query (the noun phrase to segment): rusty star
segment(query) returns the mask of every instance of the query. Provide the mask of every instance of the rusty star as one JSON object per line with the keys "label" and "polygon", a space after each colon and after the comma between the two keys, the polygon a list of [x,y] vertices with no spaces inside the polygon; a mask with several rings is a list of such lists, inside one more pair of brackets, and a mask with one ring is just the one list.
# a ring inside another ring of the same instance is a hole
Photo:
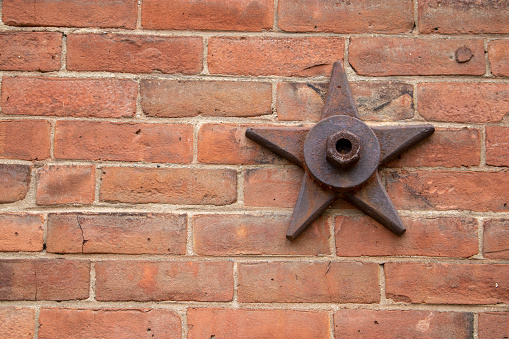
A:
{"label": "rusty star", "polygon": [[378,167],[432,134],[434,130],[433,125],[419,125],[370,127],[360,120],[358,113],[342,63],[338,61],[334,64],[325,103],[320,122],[311,128],[284,128],[274,127],[248,128],[246,132],[247,137],[286,159],[303,168],[305,172],[287,233],[287,239],[294,240],[337,199],[341,197],[351,203],[396,234],[401,236],[406,230],[393,204],[379,178]]}

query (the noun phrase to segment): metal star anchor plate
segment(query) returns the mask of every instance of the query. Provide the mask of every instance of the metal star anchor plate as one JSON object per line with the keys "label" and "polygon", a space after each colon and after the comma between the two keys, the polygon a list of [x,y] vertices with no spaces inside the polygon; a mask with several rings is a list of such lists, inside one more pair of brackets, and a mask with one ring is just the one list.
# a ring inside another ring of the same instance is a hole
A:
{"label": "metal star anchor plate", "polygon": [[248,128],[246,132],[247,137],[301,167],[305,170],[296,204],[291,219],[287,234],[287,239],[294,240],[336,200],[341,197],[351,203],[396,234],[401,236],[406,230],[394,206],[380,180],[377,168],[430,135],[434,133],[434,126],[427,125],[369,127],[360,119],[342,63],[338,61],[334,63],[328,91],[320,122],[311,128],[290,128],[282,127]]}

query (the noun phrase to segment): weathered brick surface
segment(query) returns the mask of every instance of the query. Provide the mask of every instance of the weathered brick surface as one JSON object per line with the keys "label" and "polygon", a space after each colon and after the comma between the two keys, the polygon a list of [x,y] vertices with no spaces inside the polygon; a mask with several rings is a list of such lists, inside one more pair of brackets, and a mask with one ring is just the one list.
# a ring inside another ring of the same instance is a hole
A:
{"label": "weathered brick surface", "polygon": [[486,126],[486,164],[496,166],[509,166],[509,127],[495,126]]}
{"label": "weathered brick surface", "polygon": [[43,248],[43,228],[44,220],[42,215],[38,214],[16,213],[7,213],[3,214],[0,214],[0,251],[4,252],[13,251],[41,251]]}
{"label": "weathered brick surface", "polygon": [[484,211],[505,212],[509,210],[509,204],[507,192],[509,185],[509,172],[496,172],[438,171],[405,171],[390,173],[387,177],[387,190],[397,209],[436,210],[461,210]]}
{"label": "weathered brick surface", "polygon": [[322,218],[313,224],[295,241],[290,241],[285,238],[290,219],[290,215],[271,214],[265,215],[229,214],[205,214],[195,216],[193,223],[194,249],[197,254],[221,256],[226,255],[317,255],[330,254],[329,243],[330,233],[326,218]]}
{"label": "weathered brick surface", "polygon": [[142,5],[142,26],[146,29],[163,29],[196,30],[253,31],[270,30],[273,25],[273,0],[235,0],[226,2],[217,0],[209,1],[175,0],[171,1],[145,0]]}
{"label": "weathered brick surface", "polygon": [[418,84],[417,90],[418,110],[419,114],[429,121],[438,121],[468,123],[478,123],[497,122],[502,120],[505,115],[509,112],[509,84],[503,83],[456,83],[448,82],[446,83],[426,83]]}
{"label": "weathered brick surface", "polygon": [[195,74],[200,73],[202,68],[202,39],[198,37],[166,37],[131,35],[103,34],[70,34],[67,39],[67,69],[75,71],[103,71],[137,73],[172,73]]}
{"label": "weathered brick surface", "polygon": [[145,114],[149,116],[171,118],[202,116],[226,116],[245,117],[271,114],[272,87],[270,83],[258,82],[207,81],[144,80],[141,83],[141,93],[142,99],[141,106]]}
{"label": "weathered brick surface", "polygon": [[[478,39],[467,40],[463,39],[427,39],[405,38],[356,37],[351,39],[349,50],[349,62],[357,73],[363,75],[381,76],[398,75],[481,75],[485,73],[484,56],[484,49],[482,40]],[[473,55],[469,61],[460,63],[455,60],[455,52],[462,47],[469,48]]]}
{"label": "weathered brick surface", "polygon": [[478,323],[478,334],[479,339],[500,338],[504,338],[509,337],[509,313],[505,312],[501,312],[497,313],[493,312],[488,312],[486,313],[480,313]]}
{"label": "weathered brick surface", "polygon": [[488,52],[491,68],[491,73],[496,76],[503,77],[509,76],[509,40],[493,40],[488,45]]}
{"label": "weathered brick surface", "polygon": [[53,338],[57,337],[74,338],[82,337],[93,338],[140,338],[144,337],[178,339],[182,338],[181,319],[174,311],[162,309],[139,309],[135,308],[123,309],[82,309],[60,308],[42,308],[40,313],[39,322],[39,338]]}
{"label": "weathered brick surface", "polygon": [[377,303],[380,297],[378,287],[378,265],[373,263],[345,262],[262,262],[258,263],[239,263],[238,301],[243,302],[269,302],[350,303]]}
{"label": "weathered brick surface", "polygon": [[304,37],[283,38],[261,37],[214,37],[209,40],[208,51],[208,67],[211,74],[250,75],[310,76],[329,75],[334,62],[343,58],[344,52],[344,38]]}
{"label": "weathered brick surface", "polygon": [[8,307],[0,307],[0,337],[5,338],[34,338],[35,309],[30,308]]}
{"label": "weathered brick surface", "polygon": [[102,301],[120,301],[124,300],[149,301],[173,300],[178,301],[231,301],[233,296],[233,262],[220,261],[138,261],[104,261],[96,263],[96,299]]}
{"label": "weathered brick surface", "polygon": [[302,339],[309,338],[324,339],[329,338],[329,321],[327,313],[323,311],[304,311],[288,310],[266,309],[234,309],[206,308],[190,308],[187,314],[189,330],[188,339],[205,338],[243,338],[247,339],[270,338],[298,338]]}
{"label": "weathered brick surface", "polygon": [[[383,121],[398,121],[412,118],[414,116],[413,97],[413,86],[409,84],[398,82],[378,82],[374,83],[366,82],[351,82],[350,84],[355,102],[362,120]],[[278,119],[284,121],[288,120],[309,121],[316,122],[320,120],[328,87],[328,83],[317,83],[313,82],[303,83],[297,83],[279,82],[277,88],[277,100],[276,105],[277,109]]]}
{"label": "weathered brick surface", "polygon": [[46,239],[48,252],[59,253],[111,253],[134,254],[185,254],[186,248],[186,214],[123,213],[106,213],[98,214],[67,213],[63,214],[48,214],[48,227]]}
{"label": "weathered brick surface", "polygon": [[423,263],[412,263],[398,262],[398,263],[385,263],[386,289],[387,297],[396,301],[411,303],[440,304],[488,304],[507,303],[509,299],[509,283],[507,279],[509,272],[509,265],[499,264],[487,264]]}
{"label": "weathered brick surface", "polygon": [[345,1],[333,2],[314,0],[280,0],[278,4],[278,26],[285,31],[303,32],[365,33],[371,32],[384,33],[407,33],[411,31],[414,23],[413,14],[413,3],[408,0],[392,0],[388,1],[378,0],[366,0],[350,2]]}
{"label": "weathered brick surface", "polygon": [[55,157],[59,159],[69,159],[135,161],[178,163],[188,163],[192,161],[193,127],[189,124],[153,124],[126,122],[69,121],[57,121],[55,132]]}
{"label": "weathered brick surface", "polygon": [[50,123],[46,121],[36,120],[4,120],[0,122],[0,158],[5,158],[27,160],[43,160],[49,158],[50,154]]}
{"label": "weathered brick surface", "polygon": [[505,1],[484,1],[420,0],[418,11],[419,29],[420,33],[459,34],[498,33],[509,33],[509,23],[507,20],[507,14],[509,10],[509,4]]}
{"label": "weathered brick surface", "polygon": [[101,117],[121,118],[134,116],[136,107],[137,84],[131,80],[107,79],[81,79],[59,78],[11,77],[5,77],[2,81],[2,113],[12,115],[30,115],[76,117]]}
{"label": "weathered brick surface", "polygon": [[89,297],[90,263],[86,260],[46,259],[28,260],[30,259],[4,259],[0,261],[0,300],[70,300],[85,299]]}
{"label": "weathered brick surface", "polygon": [[30,182],[30,175],[31,171],[29,166],[25,165],[5,164],[0,164],[0,183],[2,187],[0,191],[0,203],[9,203],[18,201],[24,199],[28,191]]}
{"label": "weathered brick surface", "polygon": [[106,202],[121,203],[156,203],[202,205],[226,205],[234,203],[237,197],[237,180],[236,171],[223,169],[159,168],[161,169],[149,168],[108,167],[102,169],[102,182],[100,190],[100,200]]}
{"label": "weathered brick surface", "polygon": [[473,313],[423,311],[403,310],[366,310],[345,309],[337,311],[334,315],[335,335],[337,339],[346,337],[357,338],[441,338],[445,339],[450,338],[471,338],[473,335]]}
{"label": "weathered brick surface", "polygon": [[3,22],[8,25],[21,26],[53,26],[76,27],[109,27],[135,29],[137,13],[137,6],[135,1],[131,0],[110,1],[94,0],[90,1],[66,0],[51,1],[7,0],[3,2]]}
{"label": "weathered brick surface", "polygon": [[492,259],[509,259],[509,219],[489,219],[484,221],[484,232],[483,247],[484,257]]}
{"label": "weathered brick surface", "polygon": [[461,218],[443,217],[433,218],[411,217],[403,217],[402,220],[407,230],[402,236],[396,236],[389,230],[368,216],[358,216],[354,217],[344,216],[336,216],[335,221],[335,231],[337,254],[339,256],[435,256],[468,258],[478,253],[477,222],[474,218]]}
{"label": "weathered brick surface", "polygon": [[95,199],[95,167],[91,165],[47,165],[37,170],[37,176],[36,201],[38,205],[73,204],[91,204]]}
{"label": "weathered brick surface", "polygon": [[55,32],[5,32],[0,34],[0,49],[2,52],[0,55],[0,70],[25,71],[35,71],[46,72],[59,70],[61,65],[60,60],[62,45],[62,34]]}

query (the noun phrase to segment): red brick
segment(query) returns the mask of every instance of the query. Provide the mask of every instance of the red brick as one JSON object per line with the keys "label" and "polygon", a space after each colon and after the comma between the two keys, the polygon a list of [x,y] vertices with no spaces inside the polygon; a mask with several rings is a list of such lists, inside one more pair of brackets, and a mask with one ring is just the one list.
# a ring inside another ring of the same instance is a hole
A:
{"label": "red brick", "polygon": [[507,18],[507,14],[509,10],[509,4],[505,1],[469,1],[439,0],[420,0],[418,9],[419,31],[423,33],[454,34],[505,33],[509,33],[509,24]]}
{"label": "red brick", "polygon": [[332,37],[301,37],[283,38],[261,37],[214,37],[209,40],[208,51],[208,67],[211,74],[252,75],[256,76],[265,75],[294,76],[330,76],[333,62],[343,59],[344,49],[344,39]]}
{"label": "red brick", "polygon": [[441,338],[445,339],[452,338],[473,338],[473,313],[467,313],[426,311],[400,310],[381,310],[343,309],[336,312],[334,316],[335,330],[335,338],[388,338]]}
{"label": "red brick", "polygon": [[94,0],[90,1],[68,0],[51,1],[49,0],[38,1],[24,0],[7,0],[3,2],[3,22],[8,25],[19,26],[52,26],[75,27],[108,27],[133,29],[136,27],[137,11],[135,0],[108,1]]}
{"label": "red brick", "polygon": [[142,19],[141,23],[144,29],[190,30],[255,31],[270,30],[273,25],[273,0],[231,0],[227,2],[221,1],[208,1],[176,0],[171,1],[145,0],[142,5]]}
{"label": "red brick", "polygon": [[36,120],[9,120],[11,121],[2,120],[0,123],[0,158],[6,158],[26,160],[42,160],[50,157],[50,123],[46,121]]}
{"label": "red brick", "polygon": [[233,263],[226,261],[104,261],[96,263],[96,294],[97,300],[104,301],[160,301],[164,300],[183,301],[231,301],[233,297]]}
{"label": "red brick", "polygon": [[491,122],[497,122],[502,120],[509,110],[509,84],[499,83],[423,83],[418,85],[417,89],[418,107],[419,114],[429,121],[462,122],[482,123]]}
{"label": "red brick", "polygon": [[446,128],[437,128],[434,134],[419,143],[400,155],[394,160],[389,163],[389,167],[418,167],[422,166],[427,167],[433,167],[437,166],[445,167],[478,166],[480,163],[480,133],[478,129],[472,129],[464,127],[460,129]]}
{"label": "red brick", "polygon": [[257,263],[239,263],[239,277],[238,298],[239,302],[284,302],[337,303],[374,303],[379,301],[380,295],[378,281],[378,265],[373,263],[347,262],[261,262]]}
{"label": "red brick", "polygon": [[418,217],[402,217],[403,223],[408,230],[401,236],[397,236],[368,216],[337,216],[335,220],[337,256],[425,256],[456,257],[467,258],[478,253],[477,221],[473,218],[431,217],[426,218]]}
{"label": "red brick", "polygon": [[2,52],[0,55],[0,70],[25,71],[38,71],[43,72],[56,71],[60,69],[60,58],[62,46],[62,34],[55,32],[6,32],[0,34],[0,49]]}
{"label": "red brick", "polygon": [[65,214],[49,214],[48,218],[47,243],[47,251],[57,253],[93,253],[148,254],[186,254],[186,214],[122,213],[107,213],[97,214],[67,213]]}
{"label": "red brick", "polygon": [[483,264],[429,263],[431,264],[398,262],[398,263],[385,263],[386,287],[386,293],[387,297],[396,301],[411,303],[442,304],[486,304],[507,303],[509,299],[509,282],[507,278],[509,274],[509,265]]}
{"label": "red brick", "polygon": [[495,40],[488,43],[488,52],[491,68],[491,73],[496,76],[505,77],[509,76],[509,40]]}
{"label": "red brick", "polygon": [[5,338],[34,338],[35,320],[35,309],[29,308],[7,307],[0,307],[0,337]]}
{"label": "red brick", "polygon": [[509,127],[495,126],[486,126],[486,165],[503,166],[509,166]]}
{"label": "red brick", "polygon": [[10,203],[24,199],[28,191],[30,182],[30,175],[31,171],[29,166],[25,165],[7,164],[0,164],[0,183],[2,187],[0,191],[0,203]]}
{"label": "red brick", "polygon": [[501,338],[505,338],[509,337],[509,312],[491,312],[489,313],[480,313],[478,323],[478,338],[480,339]]}
{"label": "red brick", "polygon": [[321,218],[310,226],[296,241],[290,241],[285,238],[290,219],[290,215],[273,214],[269,215],[223,214],[206,214],[195,216],[193,225],[194,245],[195,252],[201,255],[317,255],[330,254],[329,241],[330,233],[326,218]]}
{"label": "red brick", "polygon": [[56,125],[54,158],[65,159],[136,161],[171,163],[188,163],[192,161],[193,143],[193,127],[189,124],[152,124],[125,122],[69,121],[58,121]]}
{"label": "red brick", "polygon": [[[405,38],[360,37],[351,39],[349,50],[349,62],[357,73],[363,75],[381,76],[398,75],[483,75],[485,71],[484,48],[482,39],[427,39]],[[458,63],[455,59],[455,51],[463,46],[470,49],[473,55],[472,59],[464,63]]]}
{"label": "red brick", "polygon": [[148,79],[141,82],[141,106],[145,114],[149,116],[172,118],[202,116],[224,117],[228,116],[245,117],[271,114],[272,88],[271,83],[253,82],[209,81],[191,81],[157,80]]}
{"label": "red brick", "polygon": [[43,228],[44,220],[42,215],[38,214],[14,213],[10,213],[6,214],[0,214],[0,251],[10,252],[19,251],[43,251]]}
{"label": "red brick", "polygon": [[279,0],[278,5],[278,24],[281,29],[286,31],[307,32],[363,33],[407,33],[411,31],[414,23],[413,14],[413,2],[408,0],[376,0],[346,1],[334,2],[319,0]]}
{"label": "red brick", "polygon": [[2,81],[2,113],[10,115],[31,115],[77,117],[107,117],[118,118],[134,116],[136,109],[137,83],[131,80],[107,79],[82,79],[19,77],[5,77]]}
{"label": "red brick", "polygon": [[36,201],[38,205],[73,204],[90,204],[94,202],[95,198],[95,167],[90,165],[47,165],[37,170],[37,184]]}
{"label": "red brick", "polygon": [[[396,121],[410,119],[414,116],[413,97],[413,86],[409,84],[397,82],[350,82],[352,91],[360,116],[362,120],[381,121]],[[277,87],[278,95],[276,104],[278,117],[278,120],[301,120],[317,122],[320,120],[325,98],[328,88],[328,83],[290,83],[280,82]]]}
{"label": "red brick", "polygon": [[40,259],[34,260],[14,259],[12,260],[0,260],[0,300],[64,300],[87,299],[89,295],[89,290],[90,274],[89,276],[90,264],[88,261],[83,261],[60,259]]}
{"label": "red brick", "polygon": [[390,173],[387,177],[387,191],[398,209],[419,210],[464,210],[500,212],[509,211],[507,190],[509,186],[509,172],[429,171],[404,171],[396,173]]}
{"label": "red brick", "polygon": [[485,258],[496,259],[509,259],[509,219],[489,219],[484,221],[484,229],[483,250]]}
{"label": "red brick", "polygon": [[105,34],[70,34],[67,39],[67,69],[75,71],[103,71],[137,73],[170,73],[199,74],[202,69],[202,37],[166,37],[131,35]]}
{"label": "red brick", "polygon": [[164,309],[140,309],[136,308],[122,309],[81,309],[59,308],[42,308],[40,313],[39,322],[39,338],[77,338],[81,337],[92,338],[140,338],[144,337],[167,338],[179,339],[182,338],[180,317],[173,311]]}
{"label": "red brick", "polygon": [[203,205],[226,205],[234,203],[237,198],[237,174],[235,170],[221,169],[166,168],[148,168],[108,167],[102,169],[102,182],[100,192],[100,201],[119,203],[153,203]]}
{"label": "red brick", "polygon": [[327,313],[323,311],[308,311],[265,309],[231,309],[209,308],[190,308],[187,315],[189,330],[188,339],[203,338],[241,338],[245,339],[272,338],[303,338],[329,339],[329,321]]}

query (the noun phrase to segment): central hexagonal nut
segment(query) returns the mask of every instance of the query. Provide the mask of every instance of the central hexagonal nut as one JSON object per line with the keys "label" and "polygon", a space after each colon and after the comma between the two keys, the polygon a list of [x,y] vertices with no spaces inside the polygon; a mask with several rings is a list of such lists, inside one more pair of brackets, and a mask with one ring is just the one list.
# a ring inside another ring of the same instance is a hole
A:
{"label": "central hexagonal nut", "polygon": [[360,148],[361,150],[360,140],[358,136],[346,130],[342,130],[332,134],[327,138],[326,147],[326,158],[329,163],[341,169],[345,169],[354,165],[360,159]]}

